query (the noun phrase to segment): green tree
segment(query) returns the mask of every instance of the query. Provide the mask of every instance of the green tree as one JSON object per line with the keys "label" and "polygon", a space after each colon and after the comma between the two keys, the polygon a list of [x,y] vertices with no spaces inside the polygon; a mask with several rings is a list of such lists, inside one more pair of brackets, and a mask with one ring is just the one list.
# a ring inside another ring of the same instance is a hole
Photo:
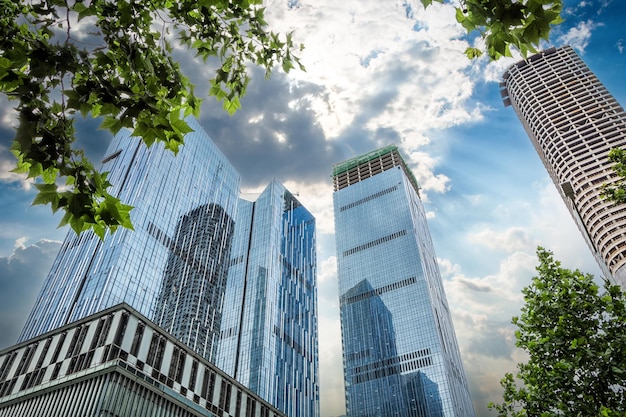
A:
{"label": "green tree", "polygon": [[[65,214],[60,225],[69,224],[77,233],[91,228],[101,237],[120,226],[132,228],[129,207],[107,192],[109,185],[106,173],[99,174],[75,145],[74,114],[104,118],[101,127],[115,133],[122,128],[129,128],[149,146],[157,140],[176,153],[189,127],[183,117],[198,114],[200,102],[194,95],[193,86],[171,57],[172,45],[181,45],[195,52],[201,59],[218,58],[220,65],[210,83],[209,93],[222,102],[225,110],[232,114],[240,107],[240,99],[245,93],[248,80],[246,65],[252,63],[265,68],[267,76],[276,65],[287,71],[302,66],[295,54],[291,34],[282,37],[268,30],[260,0],[0,0],[0,92],[16,103],[19,120],[11,151],[17,158],[16,170],[36,180],[37,195],[33,204],[50,204],[53,211],[62,210]],[[541,39],[547,39],[551,24],[560,23],[561,0],[462,0],[456,18],[470,32],[477,32],[485,39],[486,51],[493,60],[510,54],[510,45],[518,48],[523,55],[535,51]],[[468,57],[480,56],[480,49],[470,48],[466,51]],[[426,8],[433,0],[421,0]]]}
{"label": "green tree", "polygon": [[[17,172],[26,173],[29,178],[41,178],[36,185],[39,191],[33,204],[50,204],[53,211],[65,210],[61,225],[69,223],[77,233],[92,228],[101,238],[109,228],[113,232],[118,226],[131,227],[129,212],[131,208],[107,192],[109,185],[106,173],[100,174],[75,146],[74,113],[103,118],[102,127],[114,133],[125,127],[149,145],[159,140],[175,153],[190,129],[183,117],[199,113],[199,100],[194,96],[192,84],[171,57],[172,45],[183,45],[204,59],[216,56],[221,64],[210,82],[210,93],[223,103],[225,110],[232,113],[240,107],[240,97],[245,93],[248,80],[246,65],[251,63],[264,67],[268,76],[277,64],[286,72],[301,63],[292,53],[294,47],[290,34],[283,38],[267,30],[261,0],[21,0],[0,0],[0,91],[16,103],[19,120],[12,148],[17,160]],[[58,185],[62,177],[66,184]]]}
{"label": "green tree", "polygon": [[603,184],[601,188],[601,197],[617,204],[626,203],[626,183],[624,182],[626,179],[626,151],[619,148],[613,148],[608,155],[609,162],[615,163],[612,168],[619,178],[613,185]]}
{"label": "green tree", "polygon": [[517,378],[523,384],[520,388],[512,374],[507,373],[501,381],[504,391],[502,404],[489,403],[489,408],[497,410],[499,416],[535,416],[539,417],[558,416],[586,417],[623,415],[626,408],[626,300],[619,287],[606,284],[602,293],[591,275],[562,268],[560,263],[554,259],[552,253],[539,247],[537,253],[539,259],[538,274],[523,291],[525,303],[520,316],[512,319],[517,328],[516,345],[526,351],[529,357],[528,362],[518,364]]}
{"label": "green tree", "polygon": [[[524,58],[529,52],[536,53],[542,39],[548,41],[551,25],[562,23],[562,0],[459,0],[460,6],[456,10],[456,19],[469,33],[478,32],[484,40],[486,52],[490,58],[495,60],[505,56],[511,56],[511,46],[519,50]],[[480,48],[471,47],[466,50],[466,55],[470,58],[479,57],[483,52]],[[425,7],[429,6],[433,0],[421,0]],[[434,0],[441,3],[445,0]]]}

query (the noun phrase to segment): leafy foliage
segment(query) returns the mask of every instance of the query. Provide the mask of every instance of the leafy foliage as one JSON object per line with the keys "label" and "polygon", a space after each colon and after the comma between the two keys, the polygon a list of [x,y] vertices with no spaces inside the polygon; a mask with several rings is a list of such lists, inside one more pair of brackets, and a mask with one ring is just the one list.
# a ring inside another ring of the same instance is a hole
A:
{"label": "leafy foliage", "polygon": [[523,387],[518,387],[512,374],[507,373],[500,383],[504,388],[503,404],[488,404],[498,412],[498,416],[577,416],[584,417],[621,415],[626,408],[626,299],[619,287],[605,283],[605,292],[601,294],[591,275],[562,268],[551,252],[539,247],[537,251],[539,260],[538,275],[523,292],[526,303],[520,316],[512,318],[517,327],[515,344],[529,354],[528,362],[518,364],[517,378],[523,382]]}
{"label": "leafy foliage", "polygon": [[626,151],[618,148],[613,148],[608,155],[609,161],[615,164],[612,168],[619,178],[615,183],[611,185],[603,184],[601,188],[601,197],[617,204],[626,203],[626,183],[624,182],[626,179]]}
{"label": "leafy foliage", "polygon": [[[456,20],[470,33],[478,31],[484,39],[488,56],[494,60],[498,59],[503,56],[511,56],[510,47],[515,46],[525,58],[529,52],[535,53],[542,39],[547,41],[550,31],[550,25],[561,23],[562,0],[460,0],[461,7],[456,9]],[[480,49],[471,47],[466,50],[466,54],[470,59],[478,57],[483,53]],[[421,0],[425,7],[431,4],[433,0]],[[443,3],[445,0],[434,0]]]}
{"label": "leafy foliage", "polygon": [[[132,228],[129,207],[107,192],[109,185],[106,174],[99,174],[79,150],[75,149],[74,114],[103,118],[102,127],[115,133],[125,126],[148,145],[158,141],[176,153],[185,136],[191,129],[183,117],[199,113],[199,100],[194,96],[192,84],[171,57],[172,45],[180,45],[193,50],[203,59],[216,56],[221,63],[210,83],[210,93],[223,103],[224,109],[232,114],[240,107],[240,97],[245,94],[248,78],[245,64],[250,63],[265,67],[267,77],[277,64],[285,71],[302,66],[292,51],[294,47],[290,34],[284,39],[267,30],[261,0],[154,0],[146,1],[124,0],[0,0],[0,91],[17,103],[19,122],[11,149],[17,159],[17,171],[42,180],[36,186],[39,192],[33,204],[49,204],[54,212],[61,209],[66,213],[60,225],[69,224],[78,233],[91,227],[101,237],[120,226]],[[56,184],[63,177],[65,185]]]}

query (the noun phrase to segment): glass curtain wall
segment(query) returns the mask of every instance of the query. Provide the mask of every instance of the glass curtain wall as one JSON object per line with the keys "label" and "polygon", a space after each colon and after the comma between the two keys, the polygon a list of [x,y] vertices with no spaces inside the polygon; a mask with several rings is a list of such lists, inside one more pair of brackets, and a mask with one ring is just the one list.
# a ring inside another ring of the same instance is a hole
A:
{"label": "glass curtain wall", "polygon": [[391,146],[336,165],[333,175],[335,184],[334,205],[346,400],[347,417],[393,416],[412,417],[474,416],[451,318],[416,181],[395,147]]}
{"label": "glass curtain wall", "polygon": [[[232,237],[240,183],[240,176],[194,119],[187,119],[194,132],[187,134],[178,156],[156,144],[149,148],[125,131],[120,132],[113,140],[103,161],[102,171],[110,171],[111,193],[135,208],[130,212],[135,231],[121,229],[101,240],[90,231],[78,235],[69,231],[19,339],[25,340],[120,303],[125,302],[188,343],[209,360],[215,360],[215,341],[219,338],[220,317],[216,310],[221,306]],[[208,301],[213,307],[206,307]]]}
{"label": "glass curtain wall", "polygon": [[254,202],[241,201],[237,222],[225,301],[220,350],[217,365],[290,417],[319,417],[319,402],[315,230],[315,218],[282,184],[274,179]]}

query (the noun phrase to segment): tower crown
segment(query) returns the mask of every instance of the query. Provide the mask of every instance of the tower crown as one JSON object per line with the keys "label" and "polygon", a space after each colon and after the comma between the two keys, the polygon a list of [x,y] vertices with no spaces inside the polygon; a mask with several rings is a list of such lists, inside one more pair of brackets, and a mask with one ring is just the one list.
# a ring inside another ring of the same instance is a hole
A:
{"label": "tower crown", "polygon": [[409,179],[418,195],[419,195],[419,186],[417,181],[411,170],[408,167],[404,159],[396,145],[390,145],[377,149],[334,165],[332,174],[334,186],[334,192],[395,167],[401,167]]}

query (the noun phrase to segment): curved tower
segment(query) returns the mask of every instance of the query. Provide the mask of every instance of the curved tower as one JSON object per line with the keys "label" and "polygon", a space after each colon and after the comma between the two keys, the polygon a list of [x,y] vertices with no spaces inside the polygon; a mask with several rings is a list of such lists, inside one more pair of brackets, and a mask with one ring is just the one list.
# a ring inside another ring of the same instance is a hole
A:
{"label": "curved tower", "polygon": [[551,48],[513,65],[504,73],[501,91],[505,106],[513,106],[549,174],[606,276],[626,290],[626,205],[616,205],[600,198],[601,184],[611,184],[617,179],[608,160],[608,153],[613,148],[626,146],[626,114],[623,109],[570,46]]}

